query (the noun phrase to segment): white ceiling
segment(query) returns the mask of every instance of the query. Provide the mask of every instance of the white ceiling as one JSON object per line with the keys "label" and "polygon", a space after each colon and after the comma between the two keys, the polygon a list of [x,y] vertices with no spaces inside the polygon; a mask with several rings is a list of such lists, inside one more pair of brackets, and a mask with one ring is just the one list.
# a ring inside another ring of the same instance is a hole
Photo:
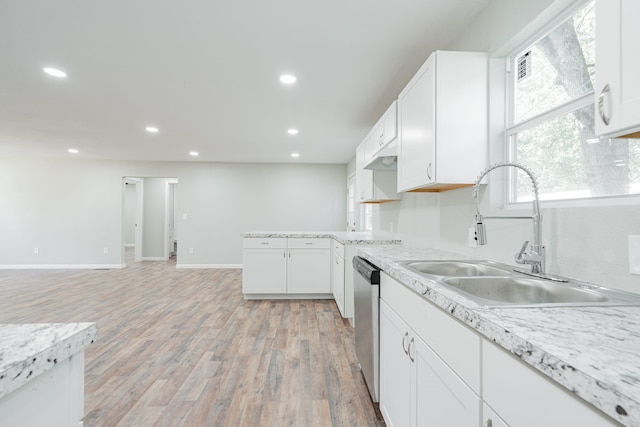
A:
{"label": "white ceiling", "polygon": [[[68,157],[67,148],[77,148],[83,158],[174,161],[191,160],[190,150],[199,151],[198,161],[259,162],[348,163],[359,142],[433,50],[447,48],[489,0],[117,0],[0,0],[0,151],[8,155],[38,154]],[[48,65],[65,70],[69,77],[61,80],[45,75],[42,69]],[[286,87],[278,79],[282,73],[296,74],[298,82]],[[150,124],[161,128],[154,136],[143,129]],[[292,126],[301,132],[294,137],[286,133]],[[296,161],[289,156],[294,151],[301,153]]]}

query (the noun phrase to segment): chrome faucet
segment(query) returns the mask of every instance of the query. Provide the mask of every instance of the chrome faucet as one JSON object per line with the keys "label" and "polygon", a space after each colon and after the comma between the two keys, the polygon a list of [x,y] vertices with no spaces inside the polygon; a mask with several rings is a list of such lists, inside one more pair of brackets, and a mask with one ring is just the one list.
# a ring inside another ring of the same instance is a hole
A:
{"label": "chrome faucet", "polygon": [[[476,212],[474,224],[475,232],[475,238],[478,245],[485,245],[487,242],[485,228],[483,221],[485,219],[533,219],[533,244],[530,245],[530,251],[526,252],[529,245],[529,241],[525,241],[520,251],[515,254],[515,261],[520,264],[527,264],[531,265],[531,273],[521,271],[524,273],[531,274],[536,276],[545,277],[545,248],[542,244],[541,231],[541,224],[542,218],[540,212],[538,192],[538,184],[534,175],[527,167],[516,163],[506,162],[494,164],[488,167],[479,175],[474,183],[472,195],[476,200]],[[512,167],[517,168],[523,171],[528,175],[532,182],[534,199],[533,200],[533,216],[484,216],[480,213],[479,202],[479,185],[483,178],[490,172],[500,167]]]}

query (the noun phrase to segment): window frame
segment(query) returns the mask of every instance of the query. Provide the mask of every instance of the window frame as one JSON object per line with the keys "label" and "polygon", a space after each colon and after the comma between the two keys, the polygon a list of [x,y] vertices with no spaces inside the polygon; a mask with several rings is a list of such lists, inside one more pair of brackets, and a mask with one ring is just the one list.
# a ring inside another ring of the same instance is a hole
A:
{"label": "window frame", "polygon": [[[504,131],[500,158],[504,161],[513,161],[517,142],[514,137],[518,133],[552,119],[590,105],[595,108],[596,100],[594,91],[563,103],[549,110],[515,123],[516,106],[515,101],[516,82],[514,65],[517,57],[544,38],[556,28],[574,15],[592,0],[577,0],[558,13],[545,24],[533,31],[530,36],[522,38],[520,43],[507,49],[503,57],[505,69],[504,78]],[[640,205],[640,194],[625,194],[606,196],[594,196],[566,199],[540,200],[541,207],[574,207],[597,206]],[[515,178],[519,172],[511,167],[505,174],[504,181],[504,190],[499,204],[506,210],[519,210],[529,208],[531,202],[527,201],[516,202],[514,197],[517,183]],[[526,164],[526,160],[517,159],[514,161]]]}

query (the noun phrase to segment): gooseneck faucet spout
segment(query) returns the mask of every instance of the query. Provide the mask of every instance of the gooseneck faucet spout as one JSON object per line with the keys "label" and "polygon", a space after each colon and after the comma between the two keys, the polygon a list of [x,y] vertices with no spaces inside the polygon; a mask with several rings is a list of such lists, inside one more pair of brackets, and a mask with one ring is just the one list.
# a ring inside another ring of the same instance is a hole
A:
{"label": "gooseneck faucet spout", "polygon": [[[528,218],[533,220],[533,242],[530,248],[530,252],[526,252],[529,241],[525,242],[522,248],[515,256],[515,262],[522,264],[531,264],[531,274],[541,275],[545,275],[545,249],[542,243],[541,222],[542,218],[540,212],[538,190],[538,184],[534,175],[527,167],[517,163],[505,162],[501,162],[489,166],[479,175],[474,183],[472,195],[475,199],[476,203],[476,212],[474,224],[475,232],[475,238],[478,245],[485,245],[487,242],[485,229],[483,219],[503,219]],[[533,213],[531,217],[495,217],[483,216],[480,211],[479,204],[479,193],[480,183],[484,177],[492,171],[502,167],[513,167],[521,170],[525,172],[531,180],[533,189]]]}

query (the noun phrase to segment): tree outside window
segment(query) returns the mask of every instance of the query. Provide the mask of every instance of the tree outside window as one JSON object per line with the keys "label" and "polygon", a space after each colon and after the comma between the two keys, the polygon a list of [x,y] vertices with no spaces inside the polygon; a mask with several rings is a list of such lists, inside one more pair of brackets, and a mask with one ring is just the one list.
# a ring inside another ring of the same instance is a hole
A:
{"label": "tree outside window", "polygon": [[[510,160],[526,164],[534,171],[539,181],[541,199],[567,199],[640,194],[640,140],[626,139],[603,139],[595,136],[594,80],[595,76],[595,4],[591,1],[535,43],[512,57],[512,104],[507,132],[510,143]],[[510,180],[511,184],[509,202],[530,201],[531,193],[528,183],[524,180],[520,184],[517,174],[513,173]]]}

